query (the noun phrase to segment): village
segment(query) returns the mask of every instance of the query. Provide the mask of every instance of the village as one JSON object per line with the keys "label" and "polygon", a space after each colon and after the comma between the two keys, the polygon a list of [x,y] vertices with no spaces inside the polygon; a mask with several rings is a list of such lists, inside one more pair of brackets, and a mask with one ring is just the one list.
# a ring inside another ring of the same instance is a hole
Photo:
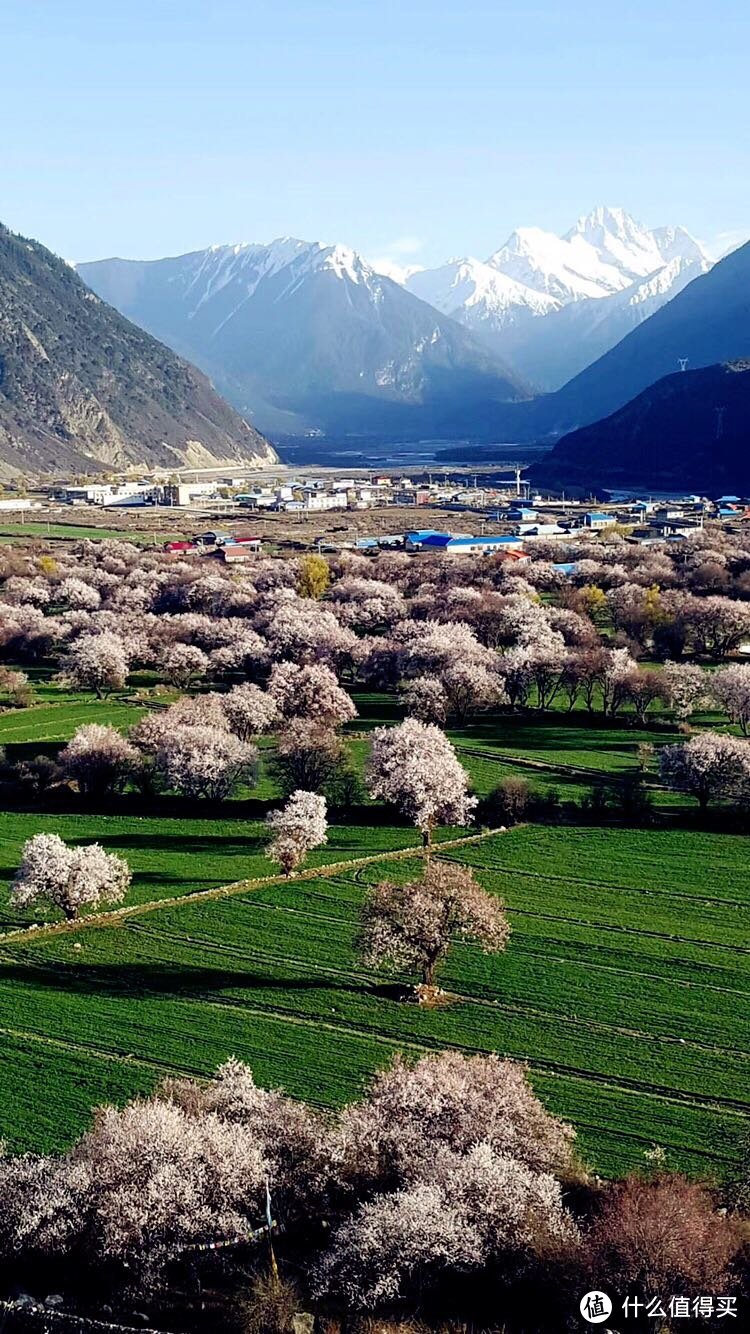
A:
{"label": "village", "polygon": [[718,522],[728,533],[740,533],[750,518],[750,502],[736,494],[711,498],[694,494],[676,498],[644,496],[610,497],[603,506],[591,497],[577,499],[534,492],[517,465],[479,475],[458,470],[450,474],[379,475],[362,472],[344,476],[322,467],[297,476],[286,470],[272,474],[193,476],[114,477],[105,481],[80,480],[5,491],[0,500],[0,512],[11,526],[52,527],[105,526],[127,532],[135,528],[161,536],[160,545],[179,555],[215,555],[228,564],[246,561],[261,552],[315,549],[322,553],[350,551],[375,556],[381,549],[477,558],[491,555],[515,563],[527,561],[529,548],[540,541],[564,544],[598,535],[620,536],[631,545],[681,544],[708,522]]}

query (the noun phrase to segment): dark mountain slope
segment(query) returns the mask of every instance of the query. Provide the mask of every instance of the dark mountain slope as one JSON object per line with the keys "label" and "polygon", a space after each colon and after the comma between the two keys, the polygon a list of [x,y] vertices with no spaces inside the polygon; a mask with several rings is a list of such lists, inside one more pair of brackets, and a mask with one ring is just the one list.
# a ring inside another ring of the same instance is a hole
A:
{"label": "dark mountain slope", "polygon": [[600,419],[627,403],[648,386],[678,370],[681,359],[686,359],[690,370],[750,357],[750,244],[746,244],[717,264],[710,272],[696,279],[607,353],[555,393],[535,401],[529,416],[529,429],[536,434],[560,433]]}
{"label": "dark mountain slope", "polygon": [[587,488],[629,486],[668,490],[694,490],[710,494],[750,491],[750,362],[745,361],[672,374],[660,380],[609,417],[566,435],[532,471],[535,482],[562,488],[581,485]]}
{"label": "dark mountain slope", "polygon": [[122,317],[86,287],[73,269],[38,243],[16,235],[0,225],[0,472],[53,472],[96,469],[101,466],[207,464],[225,459],[271,462],[276,457],[268,443],[217,395],[207,377]]}

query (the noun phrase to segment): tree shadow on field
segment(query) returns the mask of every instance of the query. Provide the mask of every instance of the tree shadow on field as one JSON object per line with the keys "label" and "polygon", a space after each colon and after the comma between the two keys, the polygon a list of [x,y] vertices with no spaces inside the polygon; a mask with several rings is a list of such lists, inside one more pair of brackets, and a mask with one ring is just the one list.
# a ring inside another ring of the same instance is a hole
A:
{"label": "tree shadow on field", "polygon": [[112,832],[97,832],[96,841],[105,847],[110,847],[114,850],[136,850],[143,849],[154,855],[160,852],[180,853],[186,856],[201,854],[244,857],[263,854],[267,840],[260,837],[249,835],[234,839],[227,837],[222,831],[206,836],[196,836],[187,826],[184,832],[177,834],[167,834],[150,830],[142,833],[117,830]]}
{"label": "tree shadow on field", "polygon": [[392,983],[382,983],[361,979],[333,978],[325,974],[307,977],[271,975],[260,970],[225,969],[208,967],[133,964],[113,965],[89,965],[72,961],[53,965],[0,963],[0,980],[73,995],[118,997],[124,999],[162,998],[207,1000],[211,993],[232,992],[250,993],[268,991],[288,992],[335,991],[343,994],[378,995],[386,999],[395,999],[400,989]]}

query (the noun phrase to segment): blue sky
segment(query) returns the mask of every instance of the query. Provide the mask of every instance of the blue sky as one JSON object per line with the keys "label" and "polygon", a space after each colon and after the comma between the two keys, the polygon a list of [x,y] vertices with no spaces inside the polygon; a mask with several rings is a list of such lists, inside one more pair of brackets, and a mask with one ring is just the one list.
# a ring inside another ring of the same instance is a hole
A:
{"label": "blue sky", "polygon": [[428,265],[459,253],[485,256],[500,245],[514,226],[531,223],[561,231],[596,203],[620,204],[649,225],[681,221],[703,240],[750,235],[750,138],[747,64],[750,17],[746,0],[593,2],[474,0],[347,0],[321,4],[296,0],[3,0],[0,10],[0,80],[6,112],[0,144],[0,219],[75,261],[112,255],[154,257],[233,240],[269,240],[281,234],[347,242],[366,254]]}

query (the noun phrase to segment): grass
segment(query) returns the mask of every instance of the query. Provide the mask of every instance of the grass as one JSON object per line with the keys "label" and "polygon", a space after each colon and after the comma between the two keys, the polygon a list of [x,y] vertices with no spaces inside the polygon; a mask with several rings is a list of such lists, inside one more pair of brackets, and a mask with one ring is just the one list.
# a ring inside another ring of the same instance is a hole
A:
{"label": "grass", "polygon": [[[368,1073],[386,1063],[397,1048],[419,1052],[450,1044],[466,1051],[496,1050],[529,1061],[534,1081],[550,1106],[575,1121],[588,1160],[600,1171],[616,1171],[643,1160],[644,1150],[659,1142],[672,1165],[721,1176],[733,1159],[750,1111],[747,1096],[750,1055],[745,1017],[750,989],[750,938],[738,925],[750,894],[741,877],[748,850],[748,839],[672,832],[525,828],[446,854],[474,866],[485,885],[506,898],[515,930],[507,953],[489,958],[467,944],[457,946],[444,968],[443,984],[462,999],[447,1009],[426,1011],[395,1001],[356,957],[354,941],[363,883],[384,875],[412,875],[416,862],[374,864],[334,878],[267,886],[226,899],[172,906],[116,927],[3,950],[0,968],[0,1013],[12,1005],[11,1037],[22,1031],[37,1050],[52,1032],[65,1049],[103,1063],[91,1077],[93,1096],[115,1061],[132,1067],[132,1092],[141,1089],[144,1066],[206,1074],[231,1053],[249,1061],[263,1082],[282,1084],[293,1093],[329,1105],[356,1095]],[[55,1147],[81,1127],[79,1090],[69,1099],[67,1073],[59,1074],[58,1048],[48,1047],[49,1095],[59,1101]],[[3,1131],[15,1145],[26,1145],[30,1130],[6,1108]],[[36,1142],[49,1143],[42,1126],[30,1128]]]}
{"label": "grass", "polygon": [[[0,1055],[4,1070],[0,1130],[13,1148],[61,1149],[87,1124],[90,1105],[143,1093],[167,1070],[207,1075],[232,1053],[249,1062],[259,1080],[328,1106],[356,1096],[367,1077],[401,1049],[417,1053],[450,1045],[466,1051],[498,1051],[528,1062],[534,1084],[550,1107],[573,1121],[590,1164],[605,1174],[643,1163],[643,1152],[660,1143],[671,1166],[718,1177],[729,1171],[750,1122],[750,1039],[746,1018],[750,988],[748,837],[665,827],[649,829],[528,826],[445,854],[472,866],[487,888],[504,896],[514,928],[509,949],[496,959],[460,943],[446,962],[442,982],[461,999],[451,1007],[427,1011],[398,1001],[358,960],[354,944],[363,886],[377,877],[415,874],[417,859],[365,866],[305,882],[276,883],[213,901],[179,902],[190,891],[268,873],[261,823],[227,815],[221,819],[0,813],[0,876],[8,883],[25,837],[44,828],[71,841],[97,841],[126,856],[135,873],[128,901],[173,900],[160,910],[99,930],[0,945]],[[478,793],[489,792],[506,774],[523,772],[537,788],[556,786],[564,799],[578,800],[594,783],[636,772],[638,742],[672,743],[679,735],[664,717],[643,728],[558,712],[544,717],[487,716],[452,734]],[[48,690],[40,678],[36,707],[0,716],[0,741],[10,749],[60,745],[83,721],[134,722],[140,709],[126,700],[98,701]],[[373,819],[336,827],[309,863],[319,866],[416,845],[415,831],[383,823],[373,808]],[[401,717],[397,702],[385,696],[359,696],[358,731]],[[0,928],[33,916],[12,913],[0,887]],[[364,764],[367,740],[354,736],[349,743],[358,768]],[[267,781],[253,794],[261,802],[274,794]],[[657,792],[660,812],[668,811],[667,793]]]}
{"label": "grass", "polygon": [[178,538],[182,534],[173,532],[133,531],[123,528],[122,529],[40,521],[20,521],[0,526],[0,540],[6,543],[33,538],[100,541],[109,539],[149,546],[160,545],[166,541]]}
{"label": "grass", "polygon": [[[55,920],[58,915],[37,905],[33,909],[15,910],[9,905],[8,886],[19,863],[22,844],[38,832],[54,833],[73,845],[99,842],[108,851],[125,857],[133,872],[133,880],[124,903],[130,904],[180,896],[224,884],[271,875],[277,870],[265,855],[266,835],[262,822],[227,818],[219,819],[147,817],[64,814],[0,813],[0,932],[38,921]],[[329,828],[327,843],[309,855],[306,865],[313,867],[415,846],[421,841],[413,828],[384,825],[334,825]]]}

